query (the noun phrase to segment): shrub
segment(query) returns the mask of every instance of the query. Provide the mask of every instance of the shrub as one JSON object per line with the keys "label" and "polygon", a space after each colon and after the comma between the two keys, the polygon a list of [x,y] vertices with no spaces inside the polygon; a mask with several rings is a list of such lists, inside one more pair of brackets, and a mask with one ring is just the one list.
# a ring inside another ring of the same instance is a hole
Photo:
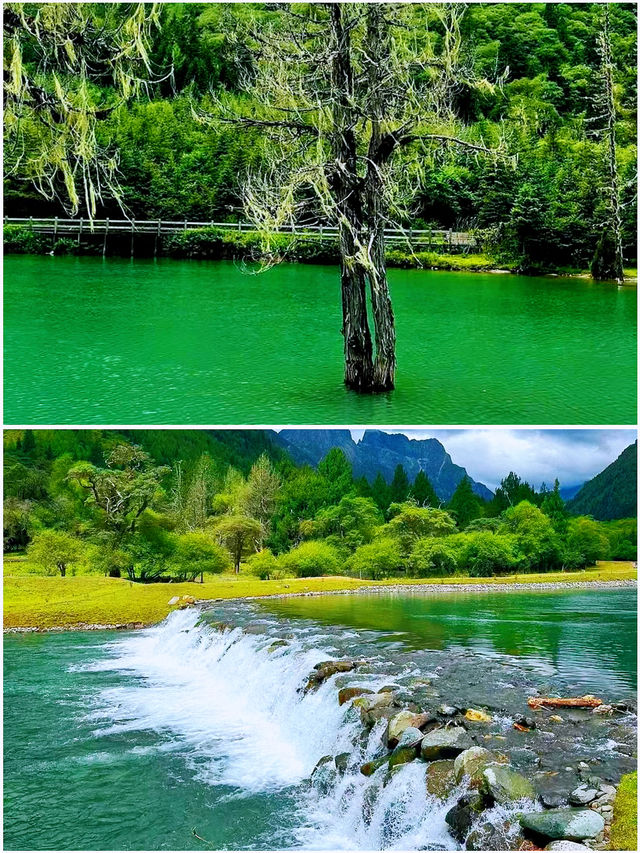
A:
{"label": "shrub", "polygon": [[340,566],[338,557],[334,549],[329,545],[321,541],[312,540],[307,542],[303,542],[281,558],[283,565],[298,577],[314,577],[331,574],[337,574]]}
{"label": "shrub", "polygon": [[278,560],[268,548],[266,548],[250,556],[247,560],[248,571],[262,580],[268,580],[278,574],[279,564]]}
{"label": "shrub", "polygon": [[409,565],[412,575],[420,577],[453,575],[457,568],[457,556],[454,549],[446,540],[430,538],[426,538],[417,540],[412,550]]}
{"label": "shrub", "polygon": [[610,548],[609,541],[602,524],[587,517],[579,517],[569,520],[565,551],[565,565],[569,568],[581,568],[594,565],[598,559],[604,559],[608,557]]}
{"label": "shrub", "polygon": [[49,529],[40,531],[36,536],[26,551],[31,561],[42,568],[45,574],[52,575],[59,572],[62,577],[66,576],[67,570],[70,566],[79,564],[86,555],[86,550],[83,543],[79,540],[62,531]]}
{"label": "shrub", "polygon": [[50,251],[50,238],[46,235],[35,232],[27,226],[8,225],[3,228],[3,244],[5,253],[24,254],[42,254],[46,251]]}
{"label": "shrub", "polygon": [[382,537],[359,547],[348,561],[347,565],[350,571],[362,578],[380,579],[404,571],[406,567],[398,540],[388,537]]}
{"label": "shrub", "polygon": [[199,532],[189,532],[176,537],[176,544],[172,563],[176,570],[176,574],[180,579],[193,581],[200,573],[218,574],[230,569],[232,564],[229,552],[223,547],[214,541],[207,534]]}
{"label": "shrub", "polygon": [[467,570],[471,577],[488,577],[495,574],[506,573],[514,567],[516,560],[513,550],[513,540],[511,536],[482,532],[461,535],[460,539],[463,545],[460,561],[461,567]]}

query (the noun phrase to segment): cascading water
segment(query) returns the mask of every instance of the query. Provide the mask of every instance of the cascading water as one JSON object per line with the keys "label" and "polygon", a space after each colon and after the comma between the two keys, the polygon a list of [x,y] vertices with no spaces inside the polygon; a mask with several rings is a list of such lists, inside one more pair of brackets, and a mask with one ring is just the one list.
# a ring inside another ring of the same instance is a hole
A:
{"label": "cascading water", "polygon": [[[136,678],[133,682],[103,691],[91,716],[98,736],[134,731],[162,731],[171,737],[172,748],[186,755],[201,783],[233,790],[225,795],[235,797],[286,790],[294,802],[287,830],[289,846],[311,849],[452,849],[458,846],[449,833],[443,818],[461,791],[457,790],[445,802],[426,793],[424,763],[399,767],[388,779],[382,770],[369,779],[360,774],[360,765],[380,752],[384,723],[377,724],[366,737],[355,708],[337,703],[335,679],[328,679],[314,691],[302,692],[314,664],[332,657],[331,644],[318,645],[316,635],[307,628],[291,631],[286,646],[273,648],[273,634],[246,634],[239,628],[218,631],[201,619],[198,610],[176,612],[158,626],[118,640],[111,645],[111,656],[87,667],[94,671],[115,670]],[[349,753],[346,771],[326,785],[315,785],[307,781],[322,756]],[[377,690],[386,682],[383,673],[359,676],[358,683]]]}
{"label": "cascading water", "polygon": [[[208,792],[194,819],[217,831],[214,847],[233,849],[454,849],[460,845],[450,834],[444,817],[465,790],[462,782],[442,800],[427,792],[424,761],[415,761],[389,771],[385,765],[368,778],[359,771],[363,763],[387,752],[383,742],[386,719],[367,729],[350,701],[340,706],[336,693],[341,686],[356,685],[375,691],[392,684],[400,703],[431,707],[441,702],[493,708],[492,723],[476,729],[476,742],[507,753],[516,767],[556,771],[585,758],[599,763],[601,774],[631,765],[634,720],[590,720],[576,728],[537,732],[535,753],[513,727],[513,713],[526,710],[526,697],[539,688],[567,689],[549,664],[535,660],[529,667],[516,658],[458,646],[408,651],[394,634],[324,625],[309,619],[284,619],[249,603],[229,603],[207,610],[191,609],[175,612],[157,627],[117,637],[91,663],[78,666],[85,673],[100,673],[110,681],[92,697],[92,710],[84,717],[97,741],[136,743],[128,752],[141,755],[153,749],[169,757],[169,772],[182,787],[186,777],[197,790]],[[365,665],[349,673],[333,675],[313,690],[304,690],[310,673],[319,662],[347,657],[367,659]],[[502,823],[519,809],[516,804],[483,812]],[[322,771],[313,771],[324,756],[341,757],[340,770],[332,763]]]}

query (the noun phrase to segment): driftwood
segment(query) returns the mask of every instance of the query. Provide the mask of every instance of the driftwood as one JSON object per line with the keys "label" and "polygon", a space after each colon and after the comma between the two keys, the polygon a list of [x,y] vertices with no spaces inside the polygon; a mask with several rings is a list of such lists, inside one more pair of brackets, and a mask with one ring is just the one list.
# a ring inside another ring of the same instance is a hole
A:
{"label": "driftwood", "polygon": [[543,707],[550,708],[575,707],[578,708],[595,708],[603,704],[602,700],[592,695],[586,695],[581,697],[567,698],[543,697],[529,697],[528,702],[528,706],[534,709],[538,709]]}

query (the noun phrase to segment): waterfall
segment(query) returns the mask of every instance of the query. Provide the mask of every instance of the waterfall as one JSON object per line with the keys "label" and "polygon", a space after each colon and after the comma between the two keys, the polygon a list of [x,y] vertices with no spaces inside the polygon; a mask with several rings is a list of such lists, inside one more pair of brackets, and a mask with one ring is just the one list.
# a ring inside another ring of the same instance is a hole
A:
{"label": "waterfall", "polygon": [[[237,799],[258,793],[266,795],[284,792],[294,800],[293,819],[287,829],[287,847],[310,849],[454,849],[457,845],[449,834],[443,817],[461,793],[460,787],[444,802],[426,793],[424,763],[419,761],[397,768],[389,778],[385,767],[368,778],[359,773],[361,764],[382,751],[383,720],[367,733],[350,702],[339,707],[335,675],[309,693],[302,690],[312,669],[320,661],[337,657],[334,637],[302,625],[291,630],[284,645],[273,646],[281,627],[273,623],[262,633],[247,633],[239,628],[220,629],[207,622],[195,608],[174,613],[156,627],[120,637],[110,644],[108,656],[90,664],[91,669],[120,673],[118,686],[102,690],[90,715],[97,736],[126,732],[162,733],[165,748],[188,760],[198,781]],[[349,753],[346,770],[318,784],[308,780],[321,757]],[[351,681],[378,690],[390,678],[380,671],[352,677]]]}

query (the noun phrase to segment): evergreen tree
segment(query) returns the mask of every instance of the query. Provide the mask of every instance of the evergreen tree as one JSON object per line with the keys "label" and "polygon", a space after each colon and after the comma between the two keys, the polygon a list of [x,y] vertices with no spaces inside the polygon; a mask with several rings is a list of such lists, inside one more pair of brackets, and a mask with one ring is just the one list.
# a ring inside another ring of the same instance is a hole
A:
{"label": "evergreen tree", "polygon": [[350,463],[343,452],[340,448],[332,448],[318,465],[317,470],[320,475],[326,479],[328,486],[329,503],[336,503],[345,495],[352,490],[353,486],[352,468]]}
{"label": "evergreen tree", "polygon": [[437,508],[441,505],[439,499],[429,479],[424,471],[420,470],[417,475],[411,488],[410,495],[420,507],[430,507]]}
{"label": "evergreen tree", "polygon": [[556,532],[563,535],[567,532],[568,514],[565,507],[565,503],[559,492],[559,480],[556,478],[553,491],[548,491],[543,500],[541,506],[542,511],[550,518]]}
{"label": "evergreen tree", "polygon": [[408,477],[403,466],[400,463],[395,470],[393,479],[390,485],[390,502],[397,503],[403,503],[408,499],[410,485]]}
{"label": "evergreen tree", "polygon": [[23,454],[26,456],[32,456],[36,449],[36,443],[34,434],[32,429],[25,429],[23,436],[21,449]]}
{"label": "evergreen tree", "polygon": [[387,510],[391,502],[390,489],[381,473],[379,471],[371,487],[372,498],[383,513]]}
{"label": "evergreen tree", "polygon": [[448,510],[455,515],[459,528],[463,529],[474,519],[479,518],[482,514],[482,508],[480,500],[473,491],[470,479],[465,475],[459,483],[447,507]]}

